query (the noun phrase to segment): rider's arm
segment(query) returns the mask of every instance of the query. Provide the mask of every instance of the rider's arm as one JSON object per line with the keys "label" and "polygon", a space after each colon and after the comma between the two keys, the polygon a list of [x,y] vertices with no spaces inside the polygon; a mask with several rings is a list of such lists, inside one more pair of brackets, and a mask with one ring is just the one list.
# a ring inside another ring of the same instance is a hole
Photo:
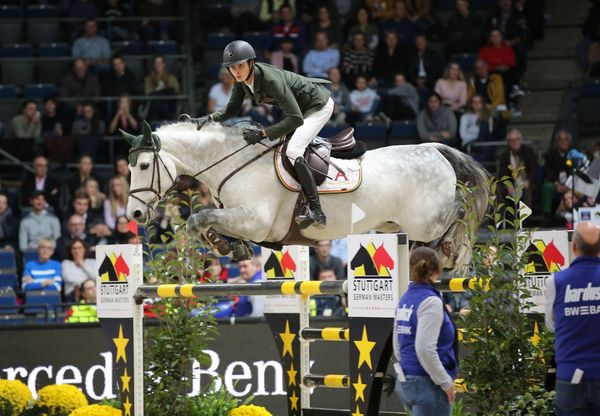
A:
{"label": "rider's arm", "polygon": [[236,82],[233,87],[232,94],[230,99],[227,105],[222,109],[218,111],[211,114],[212,119],[217,122],[227,120],[233,117],[237,117],[241,111],[243,103],[245,96],[245,92],[243,86],[239,83]]}
{"label": "rider's arm", "polygon": [[295,97],[289,86],[284,83],[281,79],[273,77],[273,78],[264,80],[264,84],[265,92],[272,97],[279,105],[283,113],[283,117],[281,121],[265,129],[267,137],[271,139],[275,139],[290,132],[304,124],[303,116]]}

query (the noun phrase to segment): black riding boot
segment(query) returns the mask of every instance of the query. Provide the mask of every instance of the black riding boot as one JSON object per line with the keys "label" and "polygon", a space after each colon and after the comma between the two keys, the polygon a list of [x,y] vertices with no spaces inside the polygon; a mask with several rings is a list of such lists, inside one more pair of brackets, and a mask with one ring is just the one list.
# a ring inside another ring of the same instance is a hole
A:
{"label": "black riding boot", "polygon": [[303,157],[298,157],[295,161],[294,168],[303,191],[308,201],[309,211],[305,214],[298,215],[295,220],[299,225],[302,230],[312,225],[318,228],[326,228],[326,218],[321,208],[317,187],[311,170],[307,163]]}

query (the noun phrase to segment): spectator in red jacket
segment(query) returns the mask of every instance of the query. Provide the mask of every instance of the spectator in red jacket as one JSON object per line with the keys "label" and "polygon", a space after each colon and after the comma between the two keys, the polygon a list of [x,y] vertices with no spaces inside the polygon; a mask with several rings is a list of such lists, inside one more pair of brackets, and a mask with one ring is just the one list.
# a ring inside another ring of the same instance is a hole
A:
{"label": "spectator in red jacket", "polygon": [[516,57],[513,48],[503,41],[502,33],[498,30],[491,30],[489,37],[489,43],[480,49],[479,58],[487,62],[490,71],[500,74],[503,78],[504,84],[508,90],[506,95],[512,98],[525,94],[519,87],[518,82],[518,74],[516,64]]}

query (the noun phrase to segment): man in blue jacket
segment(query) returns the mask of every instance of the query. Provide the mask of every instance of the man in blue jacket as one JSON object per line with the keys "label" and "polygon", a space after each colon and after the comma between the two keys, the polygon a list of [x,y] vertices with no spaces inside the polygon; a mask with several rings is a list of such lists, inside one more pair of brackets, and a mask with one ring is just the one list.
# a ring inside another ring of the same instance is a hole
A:
{"label": "man in blue jacket", "polygon": [[547,327],[555,333],[555,354],[557,366],[556,405],[556,416],[600,416],[600,231],[600,227],[590,222],[582,222],[576,228],[573,237],[573,251],[576,257],[568,269],[557,273],[546,281],[545,319]]}

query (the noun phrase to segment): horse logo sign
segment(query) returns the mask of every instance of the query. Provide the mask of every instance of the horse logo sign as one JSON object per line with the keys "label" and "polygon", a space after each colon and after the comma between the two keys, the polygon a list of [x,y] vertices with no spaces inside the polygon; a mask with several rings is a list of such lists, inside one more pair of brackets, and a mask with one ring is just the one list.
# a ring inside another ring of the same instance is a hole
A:
{"label": "horse logo sign", "polygon": [[297,269],[296,263],[288,248],[287,250],[276,251],[272,251],[263,266],[263,273],[267,280],[272,279],[293,279],[295,278],[294,274]]}
{"label": "horse logo sign", "polygon": [[141,245],[107,245],[105,246],[99,245],[96,250],[96,261],[98,265],[97,286],[100,292],[98,298],[97,308],[99,317],[103,317],[110,318],[115,317],[132,316],[133,310],[133,298],[134,294],[131,288],[130,281],[132,277],[142,273],[142,264]]}
{"label": "horse logo sign", "polygon": [[398,255],[396,247],[398,243],[396,235],[365,235],[358,239],[350,239],[348,250],[350,260],[348,264],[349,288],[349,295],[356,306],[353,310],[360,316],[377,317],[386,317],[393,316],[396,305],[397,279],[391,278],[397,273],[398,261]]}

